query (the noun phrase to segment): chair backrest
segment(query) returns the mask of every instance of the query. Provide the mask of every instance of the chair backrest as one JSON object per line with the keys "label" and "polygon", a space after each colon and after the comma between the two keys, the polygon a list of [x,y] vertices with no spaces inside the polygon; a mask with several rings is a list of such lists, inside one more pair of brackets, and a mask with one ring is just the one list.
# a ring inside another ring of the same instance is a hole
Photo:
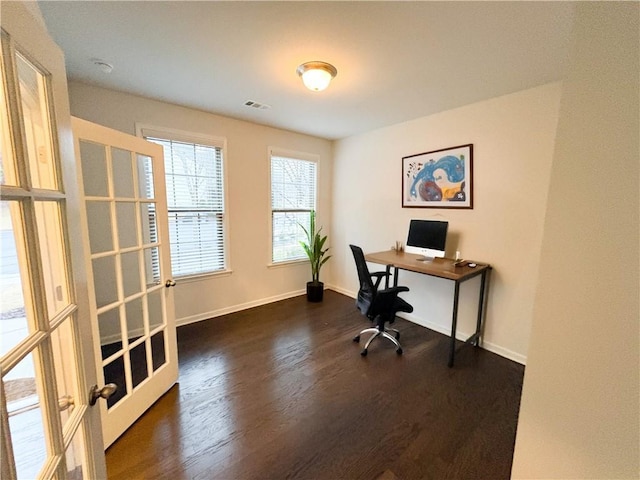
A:
{"label": "chair backrest", "polygon": [[354,245],[350,245],[356,265],[360,285],[356,301],[356,305],[362,314],[369,316],[370,312],[372,306],[377,292],[371,276],[368,269],[362,249],[359,247]]}

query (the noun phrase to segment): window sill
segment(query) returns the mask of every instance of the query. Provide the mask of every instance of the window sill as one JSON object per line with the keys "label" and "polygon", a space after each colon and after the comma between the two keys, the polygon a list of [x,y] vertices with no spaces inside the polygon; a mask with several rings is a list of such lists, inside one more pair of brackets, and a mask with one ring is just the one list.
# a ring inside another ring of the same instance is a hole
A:
{"label": "window sill", "polygon": [[310,260],[306,259],[296,259],[298,260],[293,260],[267,264],[267,268],[276,268],[292,266],[303,264],[308,264]]}

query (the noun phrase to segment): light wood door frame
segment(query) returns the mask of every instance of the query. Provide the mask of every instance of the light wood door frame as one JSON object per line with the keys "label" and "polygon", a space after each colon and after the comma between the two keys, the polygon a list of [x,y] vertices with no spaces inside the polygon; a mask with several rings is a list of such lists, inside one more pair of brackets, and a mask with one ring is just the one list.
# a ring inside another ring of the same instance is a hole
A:
{"label": "light wood door frame", "polygon": [[[34,15],[33,6],[20,2],[5,2],[2,6],[2,113],[2,157],[5,180],[1,190],[2,200],[10,204],[11,236],[16,245],[16,258],[24,304],[25,331],[14,341],[5,346],[6,352],[0,356],[0,371],[2,378],[0,401],[0,427],[3,433],[0,449],[1,477],[10,480],[21,476],[16,460],[33,457],[39,444],[45,447],[29,478],[65,478],[72,473],[87,478],[106,478],[99,410],[89,407],[89,386],[96,382],[84,266],[83,235],[78,215],[79,203],[64,60],[63,54]],[[37,398],[35,404],[22,407],[9,406],[5,392],[6,383],[25,358],[31,358],[36,390],[29,398]],[[24,95],[28,87],[17,69],[17,51],[20,55],[22,68],[31,69],[36,80],[41,109],[37,131],[30,129],[31,121],[25,121]],[[35,412],[41,426],[40,442],[28,442],[23,453],[14,450],[23,424],[17,424],[12,433],[10,424],[26,412]],[[37,174],[48,169],[49,180],[41,185]],[[28,135],[41,135],[35,143]],[[59,238],[46,238],[52,233]]]}

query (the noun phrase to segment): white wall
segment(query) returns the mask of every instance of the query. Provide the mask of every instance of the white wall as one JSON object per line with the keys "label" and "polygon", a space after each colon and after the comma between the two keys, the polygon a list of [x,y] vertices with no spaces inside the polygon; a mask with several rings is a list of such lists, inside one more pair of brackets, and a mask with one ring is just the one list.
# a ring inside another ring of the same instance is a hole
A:
{"label": "white wall", "polygon": [[[410,218],[449,220],[447,256],[454,256],[459,249],[463,257],[491,263],[493,267],[485,327],[484,347],[522,363],[526,360],[534,294],[537,276],[547,191],[557,122],[561,84],[555,83],[500,97],[337,141],[334,148],[332,244],[333,248],[332,283],[337,290],[353,295],[357,290],[357,278],[349,243],[360,245],[366,252],[388,249],[397,239],[405,242]],[[474,208],[470,210],[440,209],[410,209],[401,207],[401,157],[468,143],[474,143]],[[452,308],[453,282],[402,271],[399,282],[412,290],[402,296],[415,306],[411,320],[442,332],[450,331]],[[462,284],[458,325],[461,336],[469,336],[475,329],[479,278]]]}
{"label": "white wall", "polygon": [[[227,138],[227,172],[230,262],[231,274],[217,275],[179,282],[175,288],[176,319],[178,324],[201,320],[222,314],[303,293],[310,274],[309,262],[268,268],[270,260],[270,199],[268,146],[320,155],[318,171],[319,183],[318,220],[331,239],[330,219],[331,185],[331,141],[220,116],[71,81],[69,91],[72,115],[134,135],[136,122],[162,127]],[[331,267],[331,261],[322,269],[322,279],[329,279]]]}
{"label": "white wall", "polygon": [[528,364],[525,375],[512,474],[513,478],[578,478],[605,479],[640,478],[640,437],[639,256],[640,70],[640,3],[589,3],[576,5],[575,43],[569,75],[564,85],[545,225]]}

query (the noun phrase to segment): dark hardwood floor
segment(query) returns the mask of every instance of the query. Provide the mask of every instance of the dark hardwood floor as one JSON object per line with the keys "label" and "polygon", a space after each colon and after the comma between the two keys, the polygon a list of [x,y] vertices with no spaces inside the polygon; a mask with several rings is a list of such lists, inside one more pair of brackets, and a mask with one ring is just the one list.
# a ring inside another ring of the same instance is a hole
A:
{"label": "dark hardwood floor", "polygon": [[353,299],[328,290],[321,304],[308,303],[303,296],[178,328],[180,381],[108,449],[106,454],[109,479],[372,479],[508,479],[510,474],[524,367],[487,351],[466,346],[457,353],[455,368],[447,368],[447,337],[401,319],[394,324],[400,331],[404,354],[398,357],[390,341],[375,340],[366,358],[359,355],[360,347],[351,338],[370,323],[355,310]]}

